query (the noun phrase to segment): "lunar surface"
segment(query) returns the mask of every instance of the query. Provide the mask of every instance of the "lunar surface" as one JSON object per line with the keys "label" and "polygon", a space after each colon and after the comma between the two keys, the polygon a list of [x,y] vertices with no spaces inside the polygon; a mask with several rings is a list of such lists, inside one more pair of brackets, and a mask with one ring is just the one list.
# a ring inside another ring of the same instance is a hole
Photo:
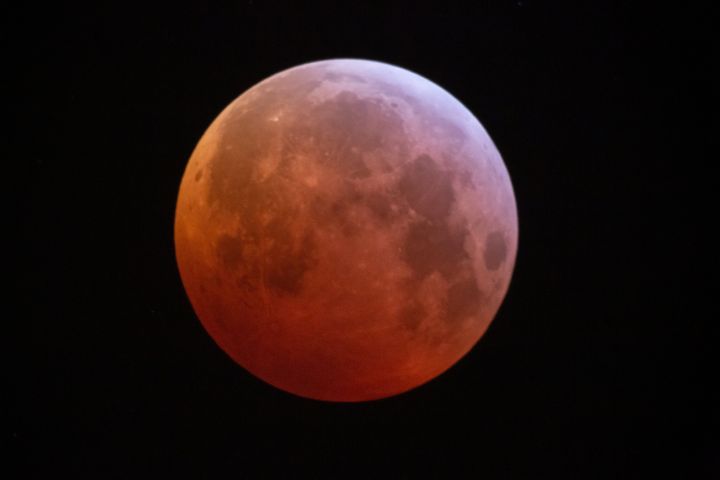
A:
{"label": "lunar surface", "polygon": [[478,120],[453,96],[429,80],[399,67],[365,60],[341,59],[303,64],[267,78],[238,97],[213,121],[193,152],[181,182],[175,220],[175,249],[181,277],[194,310],[210,335],[231,358],[253,374],[276,387],[304,397],[332,401],[363,401],[391,396],[412,389],[436,377],[463,357],[485,332],[505,297],[514,267],[518,238],[516,205],[510,178],[499,152]]}

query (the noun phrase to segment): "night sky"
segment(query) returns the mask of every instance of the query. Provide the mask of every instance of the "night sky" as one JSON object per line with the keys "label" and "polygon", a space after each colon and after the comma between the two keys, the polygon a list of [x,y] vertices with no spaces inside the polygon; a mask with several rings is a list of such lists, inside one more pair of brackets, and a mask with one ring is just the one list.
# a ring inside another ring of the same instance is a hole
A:
{"label": "night sky", "polygon": [[[18,246],[8,251],[16,290],[9,299],[21,307],[5,318],[12,330],[3,398],[10,399],[2,434],[18,478],[33,478],[46,473],[104,478],[503,478],[625,478],[664,471],[686,478],[711,478],[720,470],[717,399],[709,395],[717,375],[710,366],[712,314],[701,304],[713,295],[704,278],[717,256],[704,247],[701,206],[709,204],[711,122],[701,120],[709,110],[710,32],[710,13],[658,7],[629,9],[624,2],[480,2],[460,7],[444,1],[423,8],[414,3],[288,6],[275,2],[245,1],[181,7],[128,6],[77,8],[33,6],[3,13],[5,107],[12,125],[4,134],[6,164],[21,174],[5,176]],[[192,310],[181,283],[173,252],[173,216],[180,180],[192,150],[207,126],[230,101],[267,76],[301,63],[336,57],[366,58],[395,64],[423,75],[449,91],[479,118],[501,152],[514,184],[520,224],[518,259],[509,292],[491,327],[474,349],[448,372],[410,393],[370,403],[334,404],[303,399],[270,387],[235,364],[208,336]]]}

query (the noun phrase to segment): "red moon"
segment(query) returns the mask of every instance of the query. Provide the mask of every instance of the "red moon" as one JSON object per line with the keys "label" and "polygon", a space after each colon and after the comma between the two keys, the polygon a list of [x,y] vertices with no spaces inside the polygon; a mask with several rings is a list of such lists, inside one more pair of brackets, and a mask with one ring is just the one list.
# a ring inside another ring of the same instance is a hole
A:
{"label": "red moon", "polygon": [[482,125],[458,100],[430,80],[398,67],[368,60],[338,59],[300,65],[267,78],[238,97],[212,122],[193,152],[181,181],[175,219],[175,247],[180,274],[193,308],[210,336],[234,361],[267,383],[299,396],[328,401],[362,401],[383,398],[413,389],[441,374],[466,354],[485,332],[505,297],[514,268],[518,239],[517,211],[511,181],[501,156]]}

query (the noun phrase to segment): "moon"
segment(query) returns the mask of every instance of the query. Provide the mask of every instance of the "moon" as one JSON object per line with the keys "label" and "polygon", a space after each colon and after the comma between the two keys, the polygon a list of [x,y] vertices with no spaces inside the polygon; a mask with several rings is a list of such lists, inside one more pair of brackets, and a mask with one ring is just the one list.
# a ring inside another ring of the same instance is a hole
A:
{"label": "moon", "polygon": [[483,336],[506,295],[514,267],[518,241],[517,210],[510,177],[497,148],[479,121],[453,96],[430,80],[400,67],[368,60],[335,59],[304,64],[275,74],[246,91],[226,107],[207,129],[190,157],[179,187],[174,234],[178,269],[192,307],[210,336],[235,362],[269,384],[302,397],[328,401],[351,402],[374,400],[403,393],[435,378],[462,358]]}

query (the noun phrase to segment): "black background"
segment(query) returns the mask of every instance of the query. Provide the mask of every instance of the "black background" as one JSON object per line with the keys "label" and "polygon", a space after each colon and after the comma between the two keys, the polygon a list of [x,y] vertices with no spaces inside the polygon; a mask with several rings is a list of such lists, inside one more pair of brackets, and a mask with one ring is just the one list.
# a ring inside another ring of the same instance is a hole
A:
{"label": "black background", "polygon": [[[718,471],[717,410],[710,396],[710,314],[698,305],[712,290],[702,279],[714,257],[702,244],[700,206],[708,204],[710,123],[702,119],[709,101],[711,14],[655,5],[630,9],[627,2],[477,2],[471,5],[401,3],[309,6],[253,1],[171,6],[44,7],[4,12],[10,134],[5,139],[8,164],[22,173],[5,177],[20,247],[10,252],[21,307],[10,324],[19,326],[8,366],[9,417],[3,429],[19,479],[48,473],[109,478],[181,477],[200,478],[419,478],[625,478],[650,472],[669,472],[684,478],[709,478]],[[184,293],[174,259],[172,231],[176,194],[188,157],[206,127],[231,100],[263,78],[300,63],[335,57],[369,58],[403,66],[442,85],[478,116],[501,151],[513,180],[519,209],[520,245],[513,281],[504,305],[482,341],[450,371],[418,389],[393,398],[363,404],[334,404],[301,399],[268,386],[233,363],[204,332]]]}

